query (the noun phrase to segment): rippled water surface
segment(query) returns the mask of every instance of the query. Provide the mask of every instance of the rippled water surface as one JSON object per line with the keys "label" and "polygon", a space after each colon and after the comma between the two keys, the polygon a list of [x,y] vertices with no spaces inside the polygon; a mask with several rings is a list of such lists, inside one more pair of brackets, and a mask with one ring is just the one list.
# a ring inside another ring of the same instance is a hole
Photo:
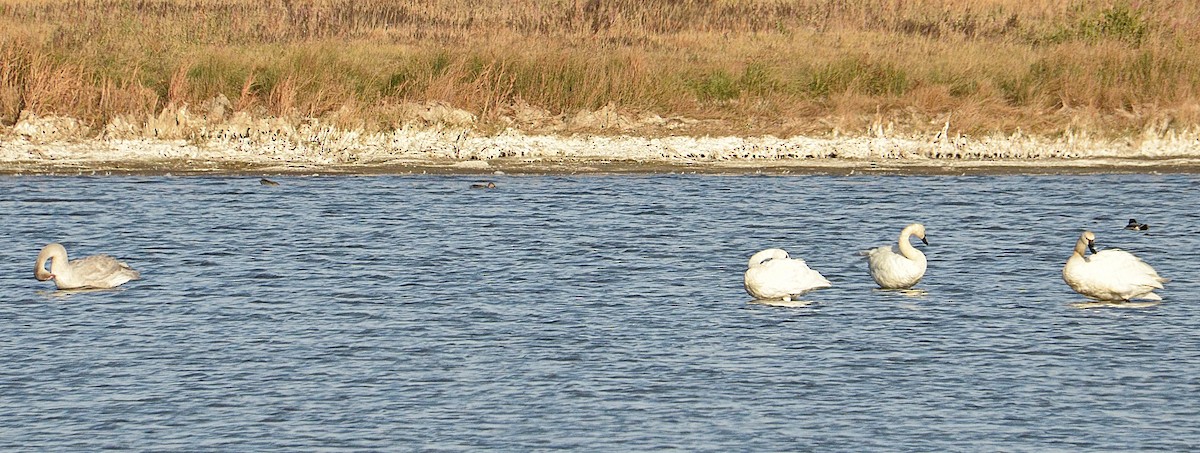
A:
{"label": "rippled water surface", "polygon": [[[1030,451],[1195,450],[1200,447],[1200,193],[1195,175],[1105,175],[1097,176],[785,176],[498,176],[495,190],[471,190],[469,177],[282,177],[280,187],[260,186],[257,177],[0,177],[0,431],[0,450],[94,451],[100,449],[286,451],[325,450],[528,450],[855,451]],[[1158,305],[1089,307],[1061,281],[1060,270],[1082,229],[1096,231],[1099,246],[1131,250],[1171,279]],[[824,274],[835,287],[807,294],[804,308],[752,304],[741,286],[747,259],[754,251],[781,246]],[[38,248],[50,241],[63,242],[73,257],[106,252],[124,259],[145,276],[116,290],[69,293],[32,278]],[[893,241],[902,226],[916,220],[928,227],[929,270],[916,294],[876,290],[857,251]],[[1131,216],[1152,225],[1148,233],[1121,230]]]}

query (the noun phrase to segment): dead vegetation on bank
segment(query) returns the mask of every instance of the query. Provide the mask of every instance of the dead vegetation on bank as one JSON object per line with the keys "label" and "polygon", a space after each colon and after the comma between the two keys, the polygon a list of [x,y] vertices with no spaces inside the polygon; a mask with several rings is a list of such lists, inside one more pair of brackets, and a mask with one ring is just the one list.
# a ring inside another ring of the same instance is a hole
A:
{"label": "dead vegetation on bank", "polygon": [[[514,126],[530,133],[581,133],[655,135],[877,135],[881,128],[900,135],[1005,136],[1020,134],[1059,138],[1088,134],[1112,138],[1191,133],[1200,120],[1200,6],[1162,1],[1053,2],[1040,0],[874,0],[847,3],[818,0],[539,0],[533,1],[171,0],[0,0],[0,125],[15,126],[24,114],[76,118],[89,133],[142,134],[181,109],[211,115],[210,103],[223,99],[223,117],[275,118],[296,128],[315,121],[344,131],[385,132],[423,123],[472,124],[473,129],[494,133]],[[461,118],[435,118],[442,108],[465,113]]]}

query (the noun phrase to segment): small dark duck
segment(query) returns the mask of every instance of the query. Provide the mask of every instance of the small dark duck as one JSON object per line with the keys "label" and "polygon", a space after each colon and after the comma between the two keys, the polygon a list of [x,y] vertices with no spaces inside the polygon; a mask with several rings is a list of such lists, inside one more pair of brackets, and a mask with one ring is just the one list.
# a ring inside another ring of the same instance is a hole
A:
{"label": "small dark duck", "polygon": [[494,189],[498,186],[493,182],[489,181],[485,183],[476,183],[471,185],[471,189]]}
{"label": "small dark duck", "polygon": [[1129,223],[1123,228],[1129,230],[1135,230],[1142,231],[1150,229],[1148,224],[1137,223],[1136,219],[1129,219]]}

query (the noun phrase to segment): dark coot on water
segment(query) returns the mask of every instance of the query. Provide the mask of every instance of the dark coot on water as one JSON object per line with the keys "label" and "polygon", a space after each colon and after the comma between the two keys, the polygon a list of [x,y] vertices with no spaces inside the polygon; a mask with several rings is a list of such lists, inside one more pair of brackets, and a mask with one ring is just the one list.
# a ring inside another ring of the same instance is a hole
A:
{"label": "dark coot on water", "polygon": [[1140,223],[1134,219],[1130,218],[1128,224],[1123,228],[1129,230],[1136,230],[1143,231],[1149,229],[1149,225]]}

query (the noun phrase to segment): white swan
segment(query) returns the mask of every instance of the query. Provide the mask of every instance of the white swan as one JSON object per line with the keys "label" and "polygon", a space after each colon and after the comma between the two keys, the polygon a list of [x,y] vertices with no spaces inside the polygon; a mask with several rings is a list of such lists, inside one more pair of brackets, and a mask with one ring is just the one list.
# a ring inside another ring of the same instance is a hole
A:
{"label": "white swan", "polygon": [[901,231],[898,242],[899,254],[894,252],[892,246],[882,246],[863,252],[868,258],[870,273],[877,284],[883,289],[904,289],[912,287],[922,278],[927,268],[927,261],[925,255],[909,243],[910,236],[916,235],[924,244],[928,245],[925,235],[925,227],[921,224],[914,223],[907,226]]}
{"label": "white swan", "polygon": [[[1152,292],[1157,289],[1164,289],[1163,284],[1169,280],[1161,277],[1152,267],[1130,253],[1116,249],[1108,249],[1097,252],[1094,246],[1095,236],[1091,231],[1084,231],[1075,245],[1073,253],[1067,261],[1062,271],[1064,280],[1074,291],[1091,298],[1104,301],[1127,301],[1133,299],[1162,300],[1160,296]],[[1084,256],[1089,248],[1093,254]]]}
{"label": "white swan", "polygon": [[[53,280],[58,289],[111,288],[139,278],[140,274],[124,263],[108,255],[96,255],[69,261],[64,247],[57,243],[51,243],[43,248],[38,256],[35,268],[35,278],[40,281]],[[49,272],[45,268],[46,260],[51,260]]]}
{"label": "white swan", "polygon": [[759,251],[750,258],[744,278],[744,285],[747,292],[758,300],[781,300],[789,303],[793,297],[815,289],[831,287],[831,283],[818,272],[809,268],[803,260],[791,259],[786,251],[776,248]]}

